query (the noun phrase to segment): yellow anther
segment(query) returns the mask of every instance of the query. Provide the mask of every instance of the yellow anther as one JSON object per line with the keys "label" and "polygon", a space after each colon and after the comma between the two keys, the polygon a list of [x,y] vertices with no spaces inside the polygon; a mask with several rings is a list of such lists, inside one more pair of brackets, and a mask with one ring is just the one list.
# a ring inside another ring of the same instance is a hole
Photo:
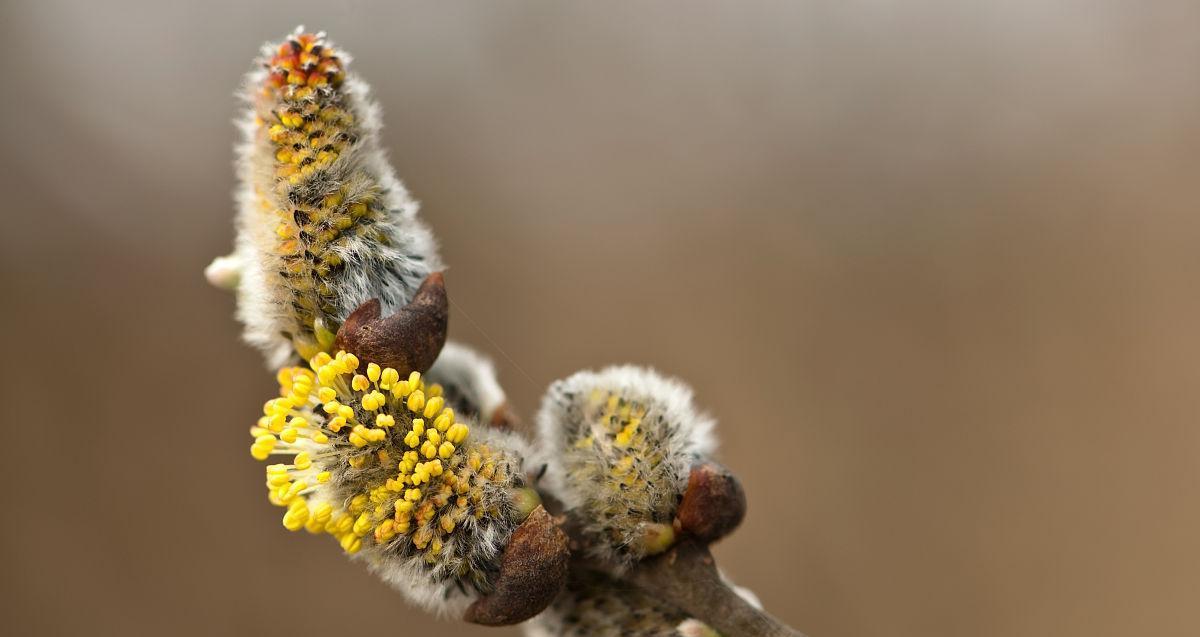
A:
{"label": "yellow anther", "polygon": [[417,485],[428,482],[429,478],[429,474],[424,464],[423,463],[416,466],[411,477],[412,484]]}
{"label": "yellow anther", "polygon": [[351,372],[355,370],[359,367],[360,363],[359,359],[355,355],[347,353],[344,357],[343,363],[348,372]]}
{"label": "yellow anther", "polygon": [[394,505],[395,511],[397,514],[401,514],[409,512],[413,509],[414,505],[412,501],[404,500],[397,500]]}
{"label": "yellow anther", "polygon": [[337,393],[333,388],[327,387],[323,387],[318,390],[318,399],[323,403],[328,403],[335,400]]}
{"label": "yellow anther", "polygon": [[392,385],[391,392],[395,397],[402,398],[408,396],[413,389],[406,380],[401,380]]}
{"label": "yellow anther", "polygon": [[313,434],[312,439],[314,443],[320,444],[324,444],[328,443],[329,439],[327,435],[322,432],[318,431]]}
{"label": "yellow anther", "polygon": [[451,517],[444,515],[439,520],[440,526],[445,533],[449,533],[453,531],[455,527],[455,523]]}
{"label": "yellow anther", "polygon": [[422,445],[420,450],[422,454],[426,459],[430,459],[434,458],[437,454],[437,448],[434,444],[427,440]]}
{"label": "yellow anther", "polygon": [[322,484],[326,483],[330,480],[331,476],[331,472],[327,471],[324,471],[317,474],[316,478],[318,482]]}
{"label": "yellow anther", "polygon": [[445,402],[442,397],[435,396],[428,399],[425,404],[424,415],[427,418],[434,418],[441,410]]}
{"label": "yellow anther", "polygon": [[367,367],[367,376],[371,382],[378,382],[380,378],[381,369],[379,365],[375,363],[369,363]]}
{"label": "yellow anther", "polygon": [[329,429],[335,433],[339,432],[342,428],[346,426],[346,419],[341,416],[332,418],[327,425]]}
{"label": "yellow anther", "polygon": [[469,428],[465,425],[461,423],[454,423],[446,432],[446,439],[452,443],[459,444],[463,442],[469,435]]}
{"label": "yellow anther", "polygon": [[371,391],[363,397],[361,403],[363,408],[369,411],[374,411],[379,409],[386,403],[386,399],[383,394],[377,391]]}
{"label": "yellow anther", "polygon": [[349,435],[349,440],[351,444],[358,448],[364,447],[368,443],[367,439],[358,433],[354,432]]}
{"label": "yellow anther", "polygon": [[445,459],[449,459],[453,454],[455,450],[455,446],[451,443],[447,441],[441,444],[438,449],[438,454],[441,458]]}
{"label": "yellow anther", "polygon": [[436,397],[443,396],[444,389],[441,385],[436,383],[426,387],[426,392],[427,396]]}
{"label": "yellow anther", "polygon": [[275,414],[274,416],[270,416],[266,422],[266,428],[270,429],[271,432],[278,433],[283,432],[283,427],[288,422],[287,417],[282,414]]}
{"label": "yellow anther", "polygon": [[364,512],[356,519],[353,525],[352,530],[354,534],[360,537],[365,536],[370,531],[372,522],[369,514]]}
{"label": "yellow anther", "polygon": [[390,415],[384,414],[380,414],[376,416],[375,422],[376,426],[380,427],[389,428],[394,426],[395,422],[394,417]]}
{"label": "yellow anther", "polygon": [[422,493],[420,489],[416,488],[413,488],[406,491],[404,497],[406,501],[415,502],[421,499]]}
{"label": "yellow anther", "polygon": [[312,461],[309,452],[301,452],[294,458],[294,463],[297,468],[301,470],[305,470],[312,466]]}
{"label": "yellow anther", "polygon": [[[381,442],[387,438],[387,432],[383,429],[376,428],[368,430],[368,439],[374,442]],[[383,453],[386,455],[386,452]]]}
{"label": "yellow anther", "polygon": [[419,389],[412,392],[407,399],[407,408],[414,413],[420,413],[425,404],[425,400],[423,392]]}
{"label": "yellow anther", "polygon": [[340,371],[335,363],[329,363],[319,368],[317,372],[320,383],[325,386],[330,386],[336,381]]}
{"label": "yellow anther", "polygon": [[290,508],[283,517],[283,525],[290,531],[297,531],[303,528],[309,517],[309,511],[305,508]]}
{"label": "yellow anther", "polygon": [[375,528],[375,539],[377,543],[384,543],[394,538],[397,534],[395,528],[394,520],[388,519]]}
{"label": "yellow anther", "polygon": [[337,415],[346,421],[350,421],[354,416],[354,409],[347,405],[342,405],[338,408]]}
{"label": "yellow anther", "polygon": [[452,417],[445,412],[444,412],[436,418],[434,422],[434,427],[440,432],[444,432],[452,425]]}
{"label": "yellow anther", "polygon": [[421,374],[416,371],[412,371],[407,379],[410,385],[414,390],[420,387],[421,378]]}
{"label": "yellow anther", "polygon": [[296,429],[292,427],[288,427],[282,431],[279,437],[283,442],[288,443],[294,443],[297,439],[298,433]]}
{"label": "yellow anther", "polygon": [[361,549],[361,539],[353,534],[346,534],[342,536],[340,543],[341,547],[349,554],[353,554],[357,552]]}
{"label": "yellow anther", "polygon": [[310,366],[313,370],[317,370],[332,361],[332,357],[326,352],[319,352],[310,360]]}
{"label": "yellow anther", "polygon": [[385,390],[396,384],[399,380],[399,375],[398,371],[392,368],[387,368],[382,371],[380,378],[381,385]]}
{"label": "yellow anther", "polygon": [[322,408],[325,413],[331,415],[339,412],[339,411],[343,405],[335,399],[325,402],[322,406]]}
{"label": "yellow anther", "polygon": [[351,381],[351,387],[356,391],[366,391],[370,386],[371,380],[369,380],[367,376],[356,374]]}
{"label": "yellow anther", "polygon": [[421,436],[414,431],[411,431],[405,436],[404,441],[406,445],[412,448],[416,448],[421,442]]}

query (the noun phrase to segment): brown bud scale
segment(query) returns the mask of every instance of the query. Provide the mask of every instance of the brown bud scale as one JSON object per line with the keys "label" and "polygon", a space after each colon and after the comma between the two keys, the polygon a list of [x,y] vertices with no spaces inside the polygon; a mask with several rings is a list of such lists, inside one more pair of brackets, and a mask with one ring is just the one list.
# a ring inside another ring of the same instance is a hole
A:
{"label": "brown bud scale", "polygon": [[714,462],[704,462],[693,465],[689,478],[688,485],[677,511],[676,517],[683,531],[706,543],[720,539],[734,530],[743,519],[746,509],[745,493],[736,477],[724,467]]}
{"label": "brown bud scale", "polygon": [[442,273],[433,273],[428,276],[407,305],[388,317],[381,317],[380,301],[376,298],[365,302],[349,315],[337,332],[334,347],[353,354],[363,361],[394,368],[404,377],[413,371],[424,372],[430,368],[445,344],[448,324],[448,302]]}
{"label": "brown bud scale", "polygon": [[527,620],[544,610],[562,590],[567,578],[569,554],[566,534],[540,504],[513,533],[503,554],[499,572],[494,582],[495,591],[476,601],[465,611],[463,619],[473,623],[492,626],[510,625]]}

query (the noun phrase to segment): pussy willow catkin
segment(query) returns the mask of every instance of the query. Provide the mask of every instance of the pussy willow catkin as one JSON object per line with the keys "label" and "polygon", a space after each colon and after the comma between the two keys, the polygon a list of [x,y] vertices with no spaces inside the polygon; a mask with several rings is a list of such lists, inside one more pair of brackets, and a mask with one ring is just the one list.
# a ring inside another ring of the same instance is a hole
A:
{"label": "pussy willow catkin", "polygon": [[523,444],[517,437],[462,423],[452,409],[445,406],[441,385],[427,384],[417,371],[402,379],[396,370],[363,363],[352,355],[340,351],[334,356],[319,352],[306,367],[286,367],[279,371],[280,395],[264,404],[263,415],[252,429],[251,455],[260,460],[283,459],[265,468],[269,501],[283,508],[282,523],[288,530],[332,535],[346,552],[359,558],[413,600],[433,610],[456,614],[480,594],[490,593],[490,580],[508,538],[528,512],[522,464]]}
{"label": "pussy willow catkin", "polygon": [[267,45],[245,83],[244,93],[250,107],[242,124],[244,141],[239,148],[238,234],[232,262],[215,263],[209,277],[226,286],[236,281],[245,338],[266,353],[270,365],[309,359],[319,351],[328,350],[339,324],[363,302],[378,297],[385,317],[404,305],[427,275],[442,268],[432,235],[416,217],[417,205],[393,173],[379,144],[380,110],[370,99],[367,84],[348,71],[349,57],[320,34],[298,31],[281,43]]}
{"label": "pussy willow catkin", "polygon": [[589,552],[618,571],[648,555],[666,549],[673,539],[672,524],[677,505],[687,485],[692,464],[712,451],[716,444],[711,434],[713,422],[694,408],[689,387],[643,367],[621,366],[594,372],[581,372],[553,384],[545,395],[538,418],[541,453],[548,467],[543,485],[577,516],[589,541]]}

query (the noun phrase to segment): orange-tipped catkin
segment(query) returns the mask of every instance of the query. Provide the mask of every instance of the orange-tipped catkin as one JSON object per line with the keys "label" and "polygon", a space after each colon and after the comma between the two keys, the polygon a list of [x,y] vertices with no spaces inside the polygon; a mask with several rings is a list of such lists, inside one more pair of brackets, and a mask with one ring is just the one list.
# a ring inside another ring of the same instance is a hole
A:
{"label": "orange-tipped catkin", "polygon": [[242,124],[244,142],[239,146],[238,237],[232,259],[210,269],[209,278],[221,285],[238,287],[239,317],[245,325],[245,338],[264,351],[271,366],[308,359],[321,350],[329,353],[333,335],[345,317],[367,299],[379,298],[385,317],[404,305],[427,275],[442,268],[432,236],[416,216],[418,206],[392,172],[378,141],[379,109],[370,99],[368,85],[348,71],[349,57],[319,33],[297,31],[282,42],[266,45],[245,83],[244,94],[250,106]]}

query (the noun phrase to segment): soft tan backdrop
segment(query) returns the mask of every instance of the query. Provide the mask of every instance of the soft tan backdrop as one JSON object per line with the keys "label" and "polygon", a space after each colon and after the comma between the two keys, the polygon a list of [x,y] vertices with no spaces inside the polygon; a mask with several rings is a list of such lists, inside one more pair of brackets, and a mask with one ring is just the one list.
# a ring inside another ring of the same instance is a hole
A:
{"label": "soft tan backdrop", "polygon": [[255,353],[238,342],[230,296],[205,286],[200,269],[230,245],[234,90],[259,44],[300,24],[330,30],[385,104],[386,143],[451,262],[452,335],[495,355],[516,406],[530,415],[545,384],[578,368],[636,360],[688,379],[721,423],[723,459],[745,479],[751,504],[745,526],[716,551],[731,576],[758,591],[769,609],[815,637],[1190,636],[1200,634],[1200,73],[1200,8],[1193,2],[943,2],[413,3],[207,2],[203,3],[6,1],[2,4],[0,326],[4,335],[0,632],[12,635],[515,635],[430,620],[341,556],[331,541],[285,533],[262,491],[262,465],[249,458],[247,429],[273,385]]}

